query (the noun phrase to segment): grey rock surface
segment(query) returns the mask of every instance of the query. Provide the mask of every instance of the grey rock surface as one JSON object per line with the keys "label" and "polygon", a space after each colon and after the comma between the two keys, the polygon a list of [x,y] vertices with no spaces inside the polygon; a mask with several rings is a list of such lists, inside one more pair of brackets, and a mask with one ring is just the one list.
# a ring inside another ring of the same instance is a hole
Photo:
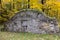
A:
{"label": "grey rock surface", "polygon": [[26,32],[37,33],[44,34],[51,33],[55,33],[59,32],[59,29],[58,24],[56,19],[52,19],[46,16],[41,12],[36,11],[32,10],[28,10],[24,11],[24,10],[20,12],[19,12],[11,19],[7,22],[5,24],[5,28],[7,31],[18,32]]}

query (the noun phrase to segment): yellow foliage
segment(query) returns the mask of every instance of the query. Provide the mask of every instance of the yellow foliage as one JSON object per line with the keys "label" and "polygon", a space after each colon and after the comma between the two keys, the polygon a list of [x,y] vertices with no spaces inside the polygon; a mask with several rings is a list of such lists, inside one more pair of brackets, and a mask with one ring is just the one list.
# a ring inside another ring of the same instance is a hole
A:
{"label": "yellow foliage", "polygon": [[7,3],[11,1],[12,0],[2,0],[2,2]]}
{"label": "yellow foliage", "polygon": [[[42,8],[44,8],[44,12],[49,16],[52,17],[56,17],[59,21],[60,17],[60,1],[56,0],[46,0],[46,3],[44,4],[45,5],[41,4],[41,0],[30,0],[30,2],[27,1],[29,0],[2,0],[2,6],[5,10],[6,9],[8,15],[6,15],[10,18],[14,16],[16,12],[17,12],[24,8],[27,8],[29,2],[30,8],[31,9],[36,9],[42,11]],[[5,19],[5,20],[7,19],[3,18],[0,16],[0,20],[1,20]],[[3,16],[7,16],[5,15],[3,14]],[[0,9],[1,11],[1,7]],[[14,4],[14,5],[13,6],[13,4]],[[4,12],[4,11],[3,10],[3,12]],[[44,1],[45,1],[45,0],[44,0]]]}
{"label": "yellow foliage", "polygon": [[33,9],[42,10],[42,4],[38,1],[40,0],[30,0],[30,8]]}
{"label": "yellow foliage", "polygon": [[[59,20],[60,18],[60,2],[58,1],[47,1],[44,5],[44,10],[46,11],[44,11],[48,16],[55,17]],[[58,15],[59,15],[59,16],[58,17]]]}

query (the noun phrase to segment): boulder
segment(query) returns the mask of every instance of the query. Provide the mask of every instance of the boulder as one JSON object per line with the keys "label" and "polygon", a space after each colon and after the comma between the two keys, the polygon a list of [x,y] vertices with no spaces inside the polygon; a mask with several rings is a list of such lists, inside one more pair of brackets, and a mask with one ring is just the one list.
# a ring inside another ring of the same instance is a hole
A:
{"label": "boulder", "polygon": [[55,33],[59,32],[59,28],[58,25],[57,20],[53,18],[53,19],[50,18],[44,15],[44,13],[36,11],[37,10],[23,10],[19,12],[15,15],[15,16],[8,21],[4,23],[6,24],[4,24],[5,26],[5,30],[13,32],[26,32],[37,33],[44,34],[51,33]]}

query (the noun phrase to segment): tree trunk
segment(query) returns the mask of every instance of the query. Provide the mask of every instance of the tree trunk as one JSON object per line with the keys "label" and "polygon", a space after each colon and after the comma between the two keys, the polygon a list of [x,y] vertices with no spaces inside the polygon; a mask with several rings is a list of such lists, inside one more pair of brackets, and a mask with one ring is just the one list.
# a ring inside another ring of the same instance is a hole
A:
{"label": "tree trunk", "polygon": [[29,4],[30,0],[28,0],[28,8],[30,8],[30,2]]}
{"label": "tree trunk", "polygon": [[[41,0],[41,4],[42,2],[43,6],[46,0]],[[44,12],[44,8],[42,8],[43,13]]]}

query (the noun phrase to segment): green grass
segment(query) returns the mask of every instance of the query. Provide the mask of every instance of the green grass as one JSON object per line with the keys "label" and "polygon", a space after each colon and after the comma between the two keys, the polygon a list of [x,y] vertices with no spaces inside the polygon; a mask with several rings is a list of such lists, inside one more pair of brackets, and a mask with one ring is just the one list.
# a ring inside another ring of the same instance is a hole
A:
{"label": "green grass", "polygon": [[52,35],[44,34],[38,34],[26,33],[19,33],[7,32],[0,32],[0,40],[60,40],[60,36],[56,35]]}

